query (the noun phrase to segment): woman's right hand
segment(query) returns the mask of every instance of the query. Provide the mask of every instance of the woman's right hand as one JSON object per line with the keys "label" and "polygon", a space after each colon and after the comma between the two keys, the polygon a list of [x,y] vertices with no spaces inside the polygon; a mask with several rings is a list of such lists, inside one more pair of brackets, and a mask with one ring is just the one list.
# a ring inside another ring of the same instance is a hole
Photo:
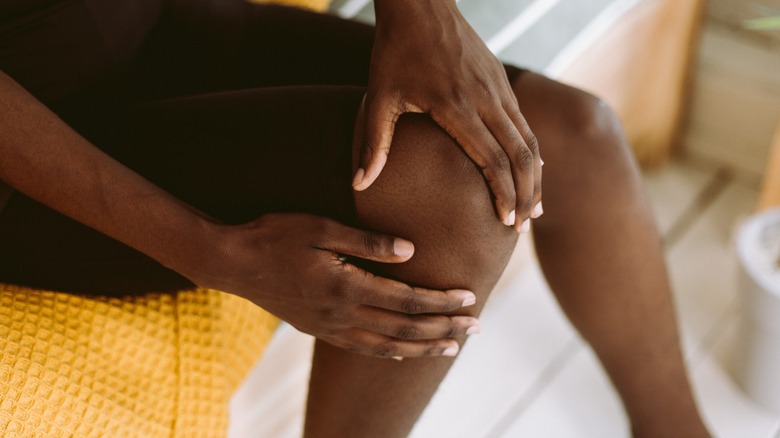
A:
{"label": "woman's right hand", "polygon": [[237,226],[220,226],[221,254],[211,259],[209,268],[191,276],[197,285],[231,292],[248,299],[302,331],[334,345],[360,354],[382,357],[454,356],[458,350],[458,344],[452,337],[479,332],[479,321],[469,316],[450,316],[444,314],[474,304],[476,298],[472,292],[457,289],[444,291],[417,288],[369,273],[348,262],[348,257],[387,263],[403,263],[412,257],[414,250],[412,243],[402,239],[351,228],[327,218],[304,214],[267,214],[248,224]]}

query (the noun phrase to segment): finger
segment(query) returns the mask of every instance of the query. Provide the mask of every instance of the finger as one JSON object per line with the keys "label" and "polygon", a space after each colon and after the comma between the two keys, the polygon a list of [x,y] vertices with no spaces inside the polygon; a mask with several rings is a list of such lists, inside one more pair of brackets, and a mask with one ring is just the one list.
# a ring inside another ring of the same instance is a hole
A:
{"label": "finger", "polygon": [[339,337],[333,336],[326,336],[321,339],[358,354],[389,359],[402,357],[455,356],[460,351],[460,346],[456,341],[451,339],[421,340],[417,341],[403,340],[359,329],[350,329],[341,333]]}
{"label": "finger", "polygon": [[371,274],[351,265],[346,265],[354,274],[351,279],[357,282],[353,287],[356,292],[351,295],[357,303],[411,315],[418,314],[442,313],[455,311],[476,304],[476,297],[473,292],[461,289],[453,289],[442,291],[415,287],[393,280]]}
{"label": "finger", "polygon": [[526,144],[534,158],[534,170],[532,211],[530,215],[532,219],[538,218],[543,213],[542,204],[542,167],[544,163],[541,158],[539,144],[537,139],[518,107],[516,102],[510,102],[505,108],[510,118],[524,139]]}
{"label": "finger", "polygon": [[480,333],[480,324],[477,318],[466,316],[420,315],[410,316],[371,307],[364,307],[359,314],[358,319],[355,323],[357,327],[376,333],[403,340],[431,340],[451,338]]}
{"label": "finger", "polygon": [[454,138],[464,151],[481,170],[495,198],[496,210],[500,220],[507,226],[515,225],[515,217],[516,195],[510,160],[505,152],[485,125],[476,112],[469,112],[440,119],[432,114],[434,120]]}
{"label": "finger", "polygon": [[380,233],[356,229],[325,218],[320,240],[317,244],[317,248],[360,258],[385,263],[399,263],[409,260],[414,252],[414,245],[409,240],[386,235]]}
{"label": "finger", "polygon": [[515,226],[516,230],[527,232],[530,228],[530,221],[533,211],[535,193],[534,192],[536,172],[535,157],[513,122],[500,106],[498,110],[487,112],[490,116],[485,122],[509,158],[516,191],[516,208],[517,220]]}
{"label": "finger", "polygon": [[394,130],[401,112],[398,100],[381,96],[379,96],[366,103],[365,112],[365,122],[358,169],[357,168],[353,182],[353,189],[360,191],[367,189],[378,177],[387,161],[392,141]]}

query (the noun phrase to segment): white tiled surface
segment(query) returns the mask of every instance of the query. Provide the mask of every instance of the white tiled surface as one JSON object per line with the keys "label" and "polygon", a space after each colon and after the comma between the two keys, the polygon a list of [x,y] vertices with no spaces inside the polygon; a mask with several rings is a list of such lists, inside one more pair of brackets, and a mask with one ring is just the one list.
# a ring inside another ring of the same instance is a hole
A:
{"label": "white tiled surface", "polygon": [[[736,284],[737,265],[731,249],[733,232],[739,221],[753,210],[758,187],[754,184],[763,169],[763,161],[780,105],[780,56],[712,24],[706,30],[685,157],[645,176],[646,188],[667,244],[668,261],[684,338],[684,346],[695,389],[706,420],[718,438],[780,438],[780,415],[767,412],[744,395],[730,378],[734,344],[740,341],[738,328],[742,315]],[[556,306],[532,256],[529,242],[522,242],[483,314],[483,333],[471,339],[413,433],[414,438],[445,437],[546,437],[565,438],[628,437],[628,426],[617,397],[590,350],[579,339]],[[280,438],[300,436],[311,340],[288,327],[280,332],[263,360],[234,400],[235,416],[230,433],[231,437],[265,437]],[[337,0],[337,4],[360,4],[361,0]],[[491,374],[484,373],[486,357],[490,359]],[[461,7],[468,8],[472,0],[462,0]],[[757,177],[752,179],[738,176],[747,173]]]}
{"label": "white tiled surface", "polygon": [[498,434],[487,436],[509,437],[629,437],[629,426],[625,418],[617,395],[591,351],[583,346],[579,346],[575,355],[568,359],[560,373],[553,378],[539,397],[515,418],[511,419],[510,427]]}
{"label": "white tiled surface", "polygon": [[712,173],[690,167],[675,161],[663,167],[651,170],[644,174],[645,189],[651,200],[659,229],[665,235],[670,232],[673,226],[685,212],[687,208],[696,202],[699,194],[712,179]]}

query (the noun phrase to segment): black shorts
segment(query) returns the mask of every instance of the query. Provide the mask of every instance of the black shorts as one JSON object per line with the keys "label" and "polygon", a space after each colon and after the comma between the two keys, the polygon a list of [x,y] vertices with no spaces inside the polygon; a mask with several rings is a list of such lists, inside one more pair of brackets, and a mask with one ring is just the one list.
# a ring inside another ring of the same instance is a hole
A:
{"label": "black shorts", "polygon": [[[30,68],[17,58],[7,63],[11,68],[4,68],[0,49],[0,67],[38,96],[83,136],[124,164],[191,205],[226,223],[242,223],[269,212],[303,212],[327,216],[355,226],[356,220],[351,184],[352,132],[356,111],[365,90],[374,28],[334,17],[281,7],[252,5],[242,1],[220,0],[206,12],[199,8],[166,5],[149,26],[137,26],[146,34],[127,37],[138,44],[112,43],[103,46],[131,48],[130,53],[113,54],[89,70],[84,74],[94,79],[82,83],[49,85],[44,67]],[[137,251],[61,215],[19,193],[14,193],[0,216],[0,282],[54,290],[92,294],[133,294],[171,291],[191,286],[189,281]],[[510,77],[521,71],[507,66]]]}

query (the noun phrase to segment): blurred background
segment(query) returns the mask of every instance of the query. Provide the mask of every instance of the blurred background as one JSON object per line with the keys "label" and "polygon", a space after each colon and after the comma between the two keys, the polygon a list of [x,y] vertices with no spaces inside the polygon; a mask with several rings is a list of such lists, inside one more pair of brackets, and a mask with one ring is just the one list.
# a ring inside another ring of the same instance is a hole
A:
{"label": "blurred background", "polygon": [[[780,16],[780,0],[459,0],[459,8],[501,60],[540,71],[593,92],[608,101],[621,116],[643,169],[644,179],[663,236],[670,274],[674,287],[686,358],[705,418],[717,437],[750,438],[780,438],[780,332],[764,334],[763,365],[774,356],[777,365],[760,375],[759,385],[777,389],[776,406],[758,400],[744,389],[745,346],[756,345],[755,330],[748,330],[754,315],[745,300],[746,284],[734,249],[738,226],[762,205],[780,203],[780,119],[780,30],[749,29],[768,25],[768,17]],[[483,334],[470,341],[412,435],[416,437],[628,437],[630,433],[616,394],[591,352],[561,314],[539,271],[528,239],[523,239],[482,316]],[[266,356],[234,400],[231,436],[299,436],[311,340],[287,327],[281,330]],[[367,22],[374,21],[372,3],[367,0],[334,0],[329,13]]]}

